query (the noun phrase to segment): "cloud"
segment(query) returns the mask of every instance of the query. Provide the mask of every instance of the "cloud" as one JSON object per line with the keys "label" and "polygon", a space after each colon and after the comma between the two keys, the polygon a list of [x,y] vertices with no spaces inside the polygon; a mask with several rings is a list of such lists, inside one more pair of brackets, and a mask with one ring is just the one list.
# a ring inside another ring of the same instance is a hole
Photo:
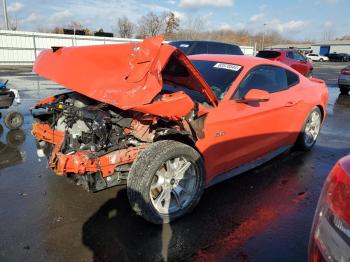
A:
{"label": "cloud", "polygon": [[190,8],[194,7],[213,6],[218,7],[231,6],[234,4],[234,0],[180,0],[179,6],[182,7],[190,7]]}
{"label": "cloud", "polygon": [[180,21],[181,21],[187,18],[186,14],[182,12],[174,11],[173,12],[175,16],[176,17],[180,19]]}
{"label": "cloud", "polygon": [[21,20],[20,19],[20,24],[31,23],[35,23],[41,20],[42,18],[43,17],[35,13],[31,13],[30,15],[25,18]]}
{"label": "cloud", "polygon": [[16,13],[20,11],[24,8],[24,5],[22,3],[18,2],[15,2],[11,4],[7,7],[7,11],[10,13]]}
{"label": "cloud", "polygon": [[305,21],[297,20],[293,20],[283,23],[276,23],[274,27],[278,32],[283,33],[289,33],[293,32],[295,33],[299,32],[303,30],[307,24]]}
{"label": "cloud", "polygon": [[333,22],[329,21],[325,21],[324,23],[324,27],[329,28],[333,27]]}
{"label": "cloud", "polygon": [[256,14],[250,17],[249,21],[252,22],[257,22],[263,20],[265,18],[265,14],[263,13],[258,13],[260,14]]}
{"label": "cloud", "polygon": [[54,24],[55,24],[65,23],[70,22],[66,20],[68,19],[71,19],[73,17],[72,13],[68,10],[62,10],[64,11],[59,11],[52,14],[49,18],[50,22]]}
{"label": "cloud", "polygon": [[219,30],[228,30],[232,29],[232,26],[230,24],[226,23],[222,23],[219,27]]}
{"label": "cloud", "polygon": [[[235,24],[234,29],[238,30],[243,29],[243,30],[247,30],[253,33],[257,33],[265,31],[277,31],[278,33],[285,34],[289,34],[293,33],[294,34],[302,32],[307,27],[309,23],[305,21],[299,20],[292,20],[284,22],[283,22],[276,18],[269,18],[269,19],[266,23],[262,23],[263,17],[259,15],[255,15],[250,18],[248,22]],[[266,15],[263,16],[266,17]]]}

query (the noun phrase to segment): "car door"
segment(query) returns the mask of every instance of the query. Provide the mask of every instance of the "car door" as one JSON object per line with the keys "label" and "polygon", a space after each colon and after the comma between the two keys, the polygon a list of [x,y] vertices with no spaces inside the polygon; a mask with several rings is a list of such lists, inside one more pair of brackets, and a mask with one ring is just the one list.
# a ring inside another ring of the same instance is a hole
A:
{"label": "car door", "polygon": [[312,61],[318,61],[319,60],[319,56],[316,54],[310,54],[309,57]]}
{"label": "car door", "polygon": [[[288,87],[286,70],[280,67],[267,65],[255,67],[244,78],[231,99],[221,102],[218,106],[208,113],[204,129],[205,138],[197,142],[197,146],[203,154],[206,164],[207,175],[209,179],[216,175],[227,171],[253,161],[269,153],[274,154],[285,148],[283,147],[292,144],[290,131],[293,127],[294,122],[293,117],[293,108],[297,103],[293,97],[293,92]],[[239,102],[250,89],[260,89],[270,92],[270,99],[266,102],[243,103]]]}
{"label": "car door", "polygon": [[309,69],[307,63],[307,61],[304,56],[303,56],[299,53],[298,52],[294,52],[294,58],[296,61],[297,65],[299,69],[300,70],[296,70],[298,71],[304,75],[307,75],[309,73]]}

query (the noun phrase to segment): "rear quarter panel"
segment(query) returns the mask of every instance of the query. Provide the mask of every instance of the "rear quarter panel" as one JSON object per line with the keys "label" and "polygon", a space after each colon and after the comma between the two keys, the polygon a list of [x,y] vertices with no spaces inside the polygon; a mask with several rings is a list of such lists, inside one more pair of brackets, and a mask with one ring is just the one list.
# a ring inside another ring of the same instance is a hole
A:
{"label": "rear quarter panel", "polygon": [[313,78],[307,78],[300,75],[300,82],[298,86],[298,93],[300,100],[300,104],[297,110],[299,111],[301,119],[296,127],[295,132],[300,132],[310,112],[317,106],[320,108],[322,115],[322,120],[324,120],[326,116],[326,108],[328,101],[328,89],[324,81],[319,79]]}

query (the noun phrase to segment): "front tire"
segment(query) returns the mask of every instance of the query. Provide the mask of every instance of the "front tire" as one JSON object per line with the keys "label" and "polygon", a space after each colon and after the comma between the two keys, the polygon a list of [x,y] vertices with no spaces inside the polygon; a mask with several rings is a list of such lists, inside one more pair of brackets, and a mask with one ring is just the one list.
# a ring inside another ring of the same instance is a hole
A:
{"label": "front tire", "polygon": [[322,116],[320,109],[316,106],[309,114],[305,122],[301,132],[298,137],[296,146],[302,150],[307,151],[311,150],[315,143],[320,131]]}
{"label": "front tire", "polygon": [[159,141],[152,144],[142,152],[134,162],[129,173],[127,183],[127,192],[130,204],[135,212],[151,223],[158,224],[169,223],[191,211],[198,203],[202,195],[204,188],[205,177],[203,161],[199,153],[193,148],[185,144],[176,141],[168,140],[166,141]]}

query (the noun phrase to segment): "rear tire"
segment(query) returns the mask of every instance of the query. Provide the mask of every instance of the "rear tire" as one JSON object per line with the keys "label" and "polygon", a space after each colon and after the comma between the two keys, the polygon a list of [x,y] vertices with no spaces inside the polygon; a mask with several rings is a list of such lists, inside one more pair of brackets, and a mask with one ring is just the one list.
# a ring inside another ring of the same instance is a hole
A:
{"label": "rear tire", "polygon": [[168,140],[166,141],[159,141],[152,144],[141,153],[134,162],[129,173],[127,183],[127,192],[130,203],[134,211],[148,221],[155,224],[162,224],[171,222],[189,212],[198,204],[203,192],[205,179],[203,162],[199,153],[193,148],[185,144],[176,141]]}
{"label": "rear tire", "polygon": [[319,61],[321,62],[324,62],[324,59],[322,58],[321,57]]}
{"label": "rear tire", "polygon": [[322,117],[321,110],[317,107],[315,107],[309,114],[300,133],[296,143],[297,148],[298,148],[305,151],[309,151],[314,145],[319,134],[321,125]]}
{"label": "rear tire", "polygon": [[5,124],[7,128],[12,129],[17,129],[21,127],[23,125],[24,119],[22,114],[18,112],[11,111],[5,116],[4,121]]}
{"label": "rear tire", "polygon": [[342,95],[347,95],[349,91],[349,87],[342,85],[339,86],[340,92]]}

